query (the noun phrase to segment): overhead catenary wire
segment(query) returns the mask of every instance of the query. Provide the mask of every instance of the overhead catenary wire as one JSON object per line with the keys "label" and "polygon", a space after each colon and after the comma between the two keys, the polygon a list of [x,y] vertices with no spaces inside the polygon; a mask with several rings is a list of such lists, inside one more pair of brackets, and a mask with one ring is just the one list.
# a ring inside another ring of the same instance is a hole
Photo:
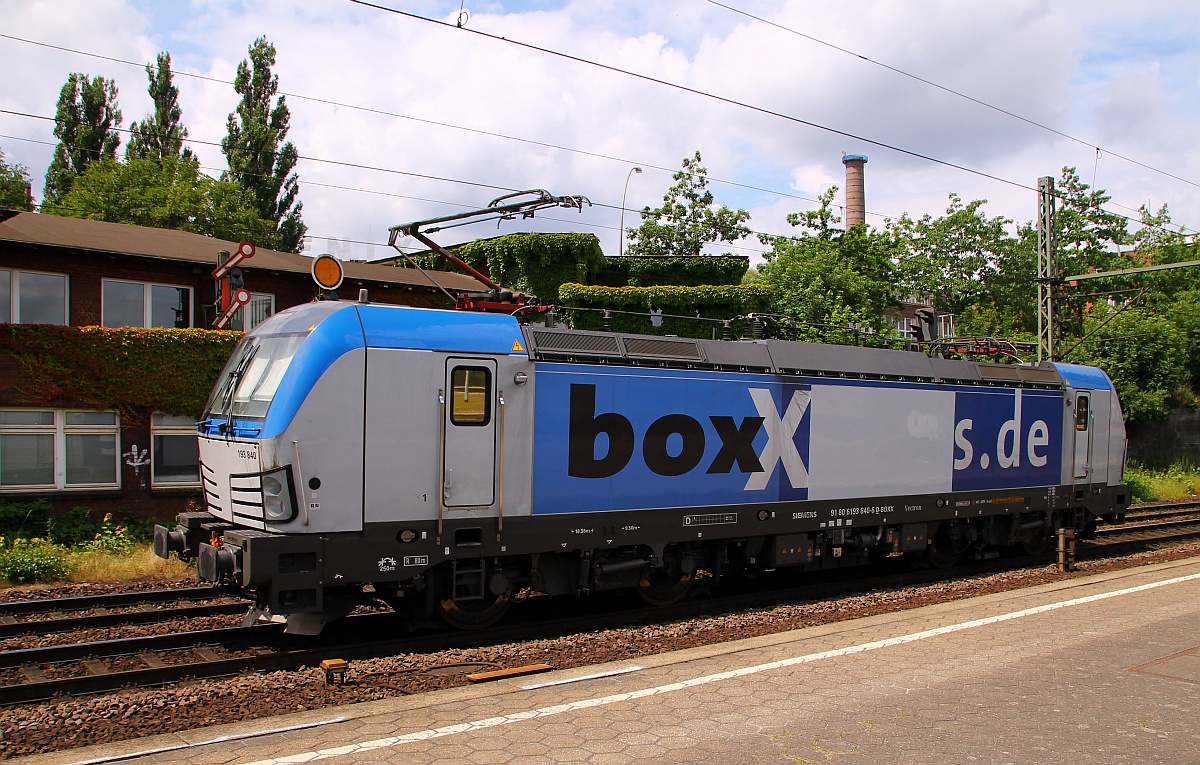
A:
{"label": "overhead catenary wire", "polygon": [[757,15],[717,0],[704,0],[705,2],[840,52],[963,99],[1079,144],[1096,150],[1098,159],[1101,151],[1140,167],[1195,187],[1200,188],[1200,183],[1196,182],[1130,157],[1115,152],[1050,126],[957,90],[862,54]]}
{"label": "overhead catenary wire", "polygon": [[[299,159],[315,162],[349,166],[375,171],[413,176],[447,182],[483,187],[488,189],[515,192],[520,190],[471,181],[419,174],[401,170],[334,161],[300,155]],[[305,179],[304,184],[357,192],[460,207],[468,209],[479,205],[447,201],[327,183]],[[607,230],[619,230],[619,227],[578,220],[568,220],[544,216],[542,220],[568,223]],[[0,109],[0,112],[45,121],[57,121],[52,117]],[[52,142],[13,136],[0,135],[8,138],[46,145],[58,145]],[[733,245],[724,245],[731,248],[756,253],[763,253],[769,250]],[[187,137],[185,142],[203,145],[219,146],[219,143]],[[592,206],[620,211],[620,206],[597,202]],[[131,133],[130,128],[111,128],[114,132]],[[217,172],[224,172],[220,169],[201,165],[201,169]],[[241,173],[249,176],[266,177],[262,174]],[[751,230],[749,234],[754,235],[765,233]],[[640,212],[633,209],[626,209],[627,212]]]}
{"label": "overhead catenary wire", "polygon": [[[706,91],[630,70],[527,42],[466,27],[461,27],[433,18],[364,0],[348,0],[350,3],[401,16],[448,29],[467,33],[495,41],[623,75],[747,110],[802,125],[925,161],[940,165],[1032,192],[1039,191],[1034,186],[909,149],[880,140],[870,138],[730,97]],[[1173,233],[1168,229],[1119,213],[1110,213],[1137,224]],[[1056,188],[1055,196],[1066,199]],[[1184,230],[1196,230],[1183,225]]]}
{"label": "overhead catenary wire", "polygon": [[[292,92],[280,91],[280,96],[386,116],[517,142],[628,164],[634,164],[665,172],[674,173],[681,171],[642,160],[632,160],[582,149],[434,120],[411,116],[374,107],[370,107]],[[759,108],[701,91],[670,83],[565,54],[473,30],[467,29],[472,32],[496,39],[590,64],[659,83],[755,109]],[[914,156],[1029,190],[1037,190],[1024,184],[899,148],[802,120],[797,120],[804,124],[830,131]],[[138,62],[1,33],[0,38],[78,55],[140,68],[155,65],[152,63]],[[819,204],[820,200],[801,195],[710,176],[708,181],[730,186]],[[461,25],[452,25],[437,20],[359,0],[350,0],[350,2],[460,29],[466,29]],[[234,84],[229,80],[182,71],[172,71],[175,75],[222,84]],[[1113,213],[1131,222],[1174,233],[1168,229],[1144,222],[1140,219],[1117,213]],[[866,215],[886,220],[900,217],[867,210]],[[1141,210],[1110,200],[1107,204],[1140,214]],[[349,167],[379,170],[372,167],[347,163]],[[1179,226],[1185,231],[1196,231],[1186,226]],[[334,161],[303,157],[312,161]],[[211,145],[211,142],[193,141],[197,143]],[[796,119],[781,114],[777,114],[786,119]],[[721,5],[731,10],[738,10],[728,6]],[[1064,197],[1056,191],[1056,196]]]}
{"label": "overhead catenary wire", "polygon": [[[676,169],[643,160],[635,160],[579,148],[426,118],[412,116],[379,108],[350,103],[288,91],[279,91],[278,95],[295,100],[299,100],[358,111],[520,143],[631,165],[636,165],[669,173],[680,172]],[[155,65],[151,63],[132,61],[1,33],[0,38],[77,55],[139,68]],[[771,189],[721,178],[709,176],[707,180],[724,185],[819,204],[818,199],[777,189]],[[233,81],[179,70],[172,70],[173,75],[225,85],[234,85]],[[868,215],[881,218],[896,217],[868,211]]]}

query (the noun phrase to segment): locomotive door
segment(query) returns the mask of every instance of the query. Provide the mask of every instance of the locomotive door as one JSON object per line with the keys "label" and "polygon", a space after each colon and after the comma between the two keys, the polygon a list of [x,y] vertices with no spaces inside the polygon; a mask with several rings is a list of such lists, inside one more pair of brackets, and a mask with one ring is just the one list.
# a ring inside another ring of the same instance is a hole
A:
{"label": "locomotive door", "polygon": [[496,471],[496,364],[494,360],[477,358],[447,358],[445,379],[443,428],[443,504],[446,508],[491,506],[495,501]]}
{"label": "locomotive door", "polygon": [[1075,479],[1084,479],[1088,478],[1090,468],[1089,462],[1091,435],[1092,430],[1091,425],[1090,396],[1089,392],[1076,392],[1075,397],[1074,458],[1074,468],[1073,475]]}

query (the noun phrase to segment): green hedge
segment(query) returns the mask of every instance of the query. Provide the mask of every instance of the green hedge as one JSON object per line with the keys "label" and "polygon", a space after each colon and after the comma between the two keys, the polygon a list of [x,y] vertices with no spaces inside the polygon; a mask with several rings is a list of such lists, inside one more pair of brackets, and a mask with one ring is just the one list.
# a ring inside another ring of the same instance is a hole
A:
{"label": "green hedge", "polygon": [[592,281],[594,284],[613,287],[631,286],[642,287],[674,285],[678,286],[739,285],[749,268],[749,258],[745,256],[724,255],[717,256],[663,257],[635,256],[607,256],[603,267]]}
{"label": "green hedge", "polygon": [[18,391],[29,405],[56,405],[65,402],[85,408],[118,410],[125,424],[135,423],[149,411],[195,417],[200,414],[216,379],[242,333],[196,329],[161,329],[41,326],[37,325],[0,325],[0,350],[12,355],[28,373],[32,383]]}
{"label": "green hedge", "polygon": [[[755,312],[770,311],[774,292],[767,286],[759,284],[703,286],[613,287],[564,284],[560,289],[561,315],[577,329],[603,330],[604,320],[600,310],[570,310],[575,309],[611,309],[611,330],[620,332],[705,338],[720,337],[723,329],[719,322],[698,320],[694,317],[723,320]],[[664,315],[660,326],[654,326],[648,312],[660,309]],[[742,322],[736,320],[731,327],[736,336],[743,331]]]}
{"label": "green hedge", "polygon": [[[679,285],[688,286],[740,284],[749,267],[749,258],[745,256],[702,256],[682,257],[606,256],[602,254],[598,238],[592,234],[527,232],[473,241],[449,249],[470,265],[505,287],[534,295],[547,303],[559,302],[559,286],[565,283],[590,283],[610,287]],[[436,253],[424,253],[413,257],[422,268],[436,270],[459,270]],[[408,268],[408,261],[401,260],[395,265]]]}

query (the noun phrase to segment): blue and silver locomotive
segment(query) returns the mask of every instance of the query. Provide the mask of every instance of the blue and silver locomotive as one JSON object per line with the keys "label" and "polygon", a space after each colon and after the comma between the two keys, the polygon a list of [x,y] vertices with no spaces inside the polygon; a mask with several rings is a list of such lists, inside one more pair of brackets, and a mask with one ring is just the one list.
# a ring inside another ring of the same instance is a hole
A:
{"label": "blue and silver locomotive", "polygon": [[289,632],[314,633],[365,599],[382,600],[418,619],[435,614],[462,628],[492,623],[521,588],[562,596],[631,587],[652,603],[670,603],[687,593],[700,570],[715,576],[777,568],[823,569],[857,564],[894,553],[924,554],[941,566],[994,545],[1046,549],[1058,528],[1088,529],[1097,518],[1122,514],[1131,496],[1122,482],[1126,431],[1111,380],[1099,369],[1062,364],[1004,365],[945,359],[912,352],[771,340],[731,341],[642,336],[521,323],[510,316],[328,301],[295,307],[268,319],[243,339],[221,374],[199,428],[205,511],[180,515],[176,529],[157,529],[156,551],[196,556],[201,579],[235,585],[269,614],[287,616]]}

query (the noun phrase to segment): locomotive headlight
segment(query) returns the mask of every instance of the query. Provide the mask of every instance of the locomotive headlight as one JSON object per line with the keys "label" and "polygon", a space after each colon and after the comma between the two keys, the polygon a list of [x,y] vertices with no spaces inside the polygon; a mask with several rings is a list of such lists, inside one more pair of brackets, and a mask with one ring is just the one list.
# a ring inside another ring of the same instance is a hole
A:
{"label": "locomotive headlight", "polygon": [[261,482],[263,502],[263,516],[265,521],[269,523],[287,523],[295,518],[296,512],[290,475],[288,469],[274,471],[261,477]]}

